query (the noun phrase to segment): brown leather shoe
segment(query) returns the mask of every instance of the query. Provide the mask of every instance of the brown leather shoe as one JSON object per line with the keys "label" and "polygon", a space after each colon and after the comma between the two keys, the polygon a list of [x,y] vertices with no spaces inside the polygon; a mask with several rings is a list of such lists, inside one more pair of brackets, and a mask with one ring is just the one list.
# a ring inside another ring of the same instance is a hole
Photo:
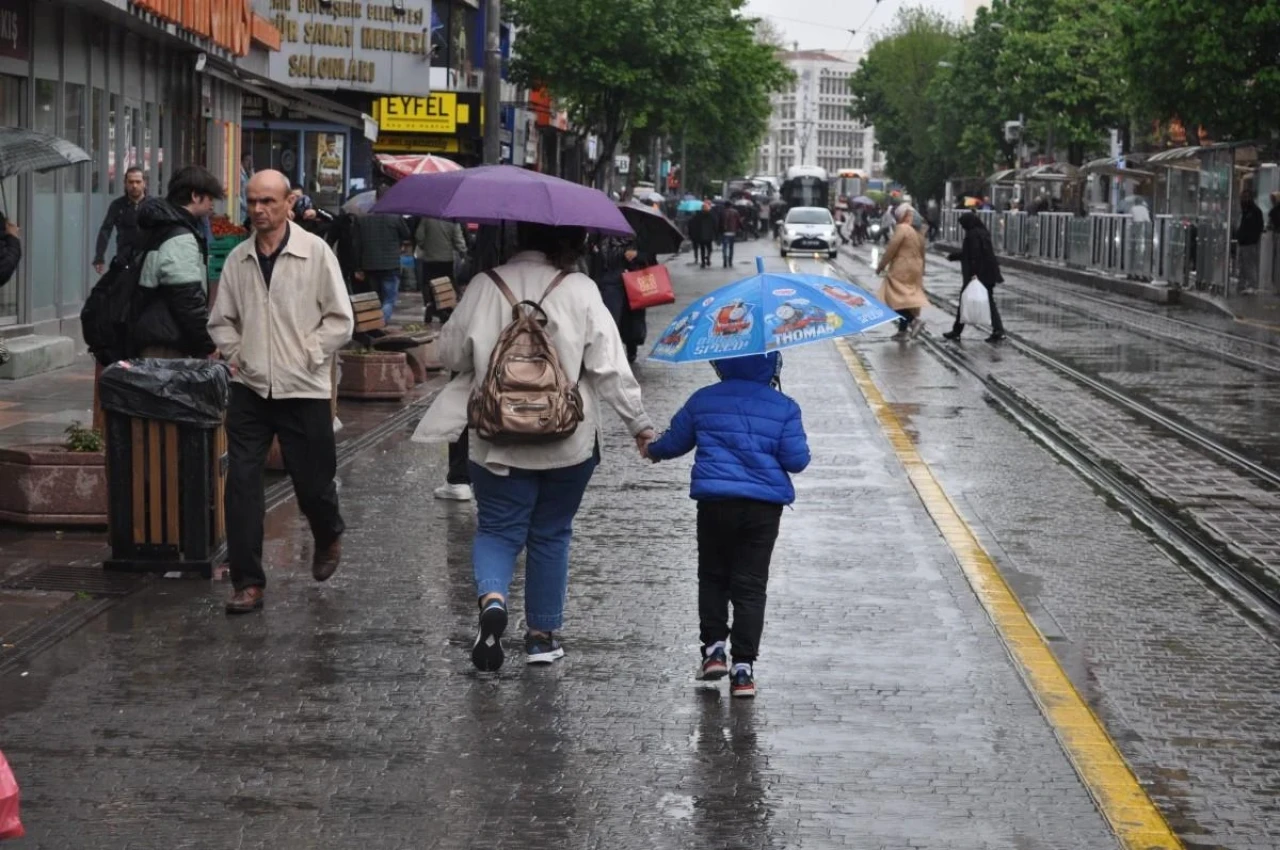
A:
{"label": "brown leather shoe", "polygon": [[245,614],[262,610],[264,603],[264,589],[260,586],[251,586],[235,592],[230,600],[226,605],[226,613],[230,615]]}
{"label": "brown leather shoe", "polygon": [[340,564],[342,553],[341,538],[337,538],[326,548],[317,547],[313,557],[313,577],[316,581],[323,582],[332,576]]}

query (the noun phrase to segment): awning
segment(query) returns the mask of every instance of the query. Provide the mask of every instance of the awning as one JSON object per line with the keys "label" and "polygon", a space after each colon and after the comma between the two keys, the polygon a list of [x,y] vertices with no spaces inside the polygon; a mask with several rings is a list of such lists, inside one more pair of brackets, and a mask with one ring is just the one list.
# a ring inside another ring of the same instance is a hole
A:
{"label": "awning", "polygon": [[1078,171],[1075,166],[1065,163],[1048,163],[1027,168],[1018,173],[1018,181],[1065,182],[1075,177]]}
{"label": "awning", "polygon": [[[1143,157],[1136,155],[1120,158],[1101,158],[1093,160],[1083,166],[1082,171],[1087,174],[1096,174],[1124,179],[1141,180],[1154,178],[1154,172],[1137,168],[1129,167],[1129,163],[1143,164]],[[1125,161],[1125,165],[1120,165],[1121,161]]]}
{"label": "awning", "polygon": [[352,127],[362,132],[367,139],[376,141],[378,134],[378,126],[371,116],[310,92],[285,86],[260,75],[219,62],[210,61],[204,69],[203,73],[238,87],[244,91],[289,109],[304,113],[320,120]]}
{"label": "awning", "polygon": [[1012,182],[1017,173],[1018,169],[1004,169],[993,174],[988,177],[985,182],[992,184],[1007,182]]}

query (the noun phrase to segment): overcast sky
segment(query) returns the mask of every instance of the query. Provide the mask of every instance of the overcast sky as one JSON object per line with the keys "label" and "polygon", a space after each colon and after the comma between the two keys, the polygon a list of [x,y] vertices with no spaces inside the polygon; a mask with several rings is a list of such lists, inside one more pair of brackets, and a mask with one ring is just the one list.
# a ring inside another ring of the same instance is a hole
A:
{"label": "overcast sky", "polygon": [[[949,17],[959,19],[964,5],[962,0],[859,0],[749,0],[745,10],[750,15],[768,18],[786,34],[788,42],[799,42],[801,49],[821,49],[836,50],[866,48],[868,35],[890,23],[900,7],[922,5],[930,7]],[[856,37],[850,36],[849,29],[860,29]]]}

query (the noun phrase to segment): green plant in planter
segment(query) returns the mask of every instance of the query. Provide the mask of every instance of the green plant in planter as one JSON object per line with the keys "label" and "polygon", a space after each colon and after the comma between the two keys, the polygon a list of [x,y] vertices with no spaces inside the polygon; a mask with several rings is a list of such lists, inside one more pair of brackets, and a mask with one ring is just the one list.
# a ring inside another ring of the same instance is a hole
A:
{"label": "green plant in planter", "polygon": [[98,430],[83,427],[79,421],[73,423],[65,431],[66,436],[65,447],[69,452],[84,453],[95,453],[104,451],[104,437]]}
{"label": "green plant in planter", "polygon": [[363,347],[359,348],[343,349],[340,354],[344,358],[363,357],[381,353],[372,348]]}

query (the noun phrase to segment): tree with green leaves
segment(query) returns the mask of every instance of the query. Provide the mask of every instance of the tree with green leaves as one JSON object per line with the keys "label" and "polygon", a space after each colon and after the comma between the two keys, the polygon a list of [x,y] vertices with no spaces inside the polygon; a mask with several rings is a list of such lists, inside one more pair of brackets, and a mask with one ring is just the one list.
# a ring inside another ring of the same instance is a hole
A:
{"label": "tree with green leaves", "polygon": [[1132,99],[1143,119],[1165,121],[1178,116],[1190,131],[1202,125],[1214,139],[1252,140],[1270,138],[1280,127],[1280,0],[1129,0],[1122,5],[1125,69],[1133,82]]}
{"label": "tree with green leaves", "polygon": [[716,143],[735,161],[760,138],[769,115],[768,94],[785,72],[769,48],[759,45],[754,37],[756,20],[741,16],[744,0],[564,0],[507,0],[507,13],[519,32],[511,70],[512,80],[527,87],[545,86],[567,109],[577,130],[598,136],[603,154],[593,165],[590,179],[598,184],[617,146],[630,138],[630,149],[643,151],[654,136],[685,132],[695,153],[706,138],[708,157]]}
{"label": "tree with green leaves", "polygon": [[935,104],[930,97],[931,84],[960,37],[956,26],[938,13],[924,8],[900,9],[894,24],[875,42],[850,80],[850,88],[857,101],[854,111],[856,117],[875,126],[877,144],[885,151],[887,172],[918,198],[939,198],[954,167],[953,143],[944,143],[933,131]]}

